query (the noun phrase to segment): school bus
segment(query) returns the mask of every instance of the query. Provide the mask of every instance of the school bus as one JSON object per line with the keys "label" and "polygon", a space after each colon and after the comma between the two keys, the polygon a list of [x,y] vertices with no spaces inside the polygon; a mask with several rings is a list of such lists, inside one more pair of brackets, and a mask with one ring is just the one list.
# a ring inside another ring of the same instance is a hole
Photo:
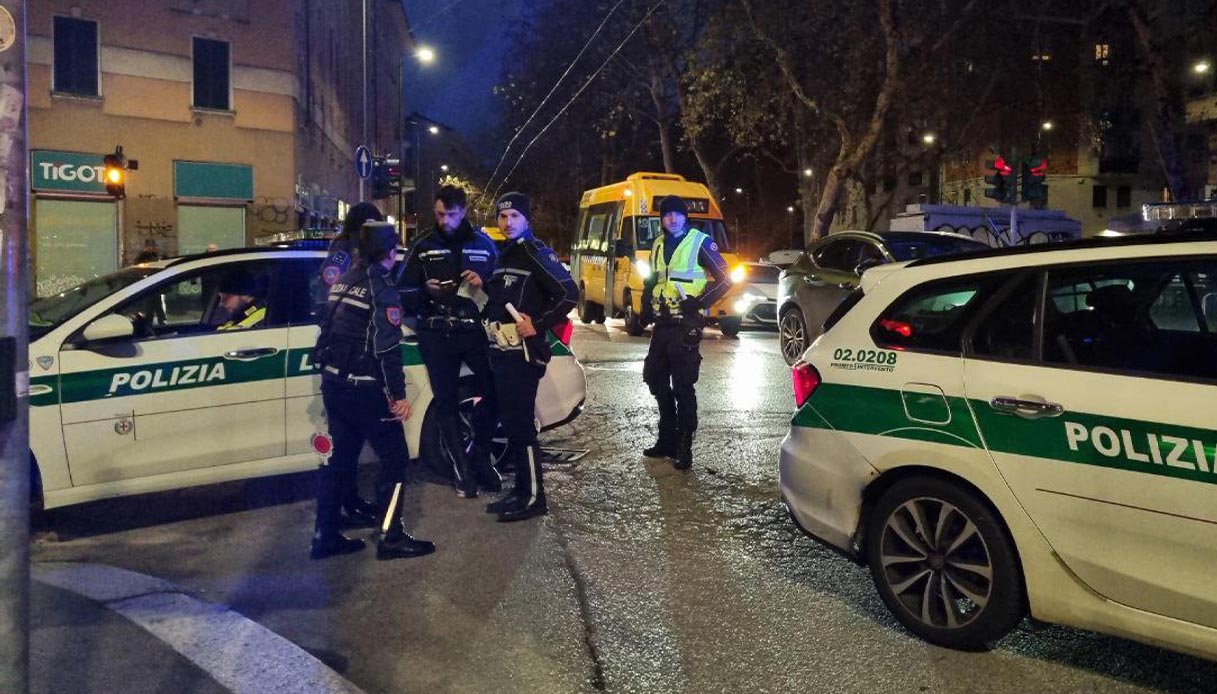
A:
{"label": "school bus", "polygon": [[[650,251],[653,243],[663,231],[657,209],[661,200],[670,194],[684,198],[689,210],[689,226],[709,235],[717,244],[731,271],[739,265],[739,259],[728,252],[728,237],[720,207],[706,186],[675,174],[640,172],[629,176],[623,181],[584,192],[581,199],[579,221],[572,248],[571,270],[580,290],[578,313],[582,323],[603,322],[606,317],[623,317],[628,334],[639,335],[644,331],[639,319],[644,281],[650,273]],[[731,311],[734,291],[710,308],[709,316],[727,336],[739,332],[740,318]]]}

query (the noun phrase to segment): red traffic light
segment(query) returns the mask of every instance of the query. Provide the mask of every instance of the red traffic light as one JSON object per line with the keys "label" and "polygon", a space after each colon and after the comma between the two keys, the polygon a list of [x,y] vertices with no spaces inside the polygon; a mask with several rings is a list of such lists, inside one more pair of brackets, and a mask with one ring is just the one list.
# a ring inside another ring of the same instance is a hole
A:
{"label": "red traffic light", "polygon": [[1037,165],[1030,168],[1031,175],[1042,177],[1046,175],[1048,163],[1047,159],[1043,159],[1040,164]]}
{"label": "red traffic light", "polygon": [[1013,173],[1013,169],[1005,160],[1003,156],[997,156],[997,157],[993,164],[993,169],[1004,176],[1008,176]]}

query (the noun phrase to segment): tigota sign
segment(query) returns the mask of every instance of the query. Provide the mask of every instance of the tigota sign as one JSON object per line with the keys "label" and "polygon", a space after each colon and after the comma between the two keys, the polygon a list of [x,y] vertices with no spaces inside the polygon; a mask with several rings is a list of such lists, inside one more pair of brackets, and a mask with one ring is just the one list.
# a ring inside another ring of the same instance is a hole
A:
{"label": "tigota sign", "polygon": [[104,155],[46,150],[34,150],[31,154],[31,186],[34,190],[59,191],[89,193],[105,193],[104,172]]}

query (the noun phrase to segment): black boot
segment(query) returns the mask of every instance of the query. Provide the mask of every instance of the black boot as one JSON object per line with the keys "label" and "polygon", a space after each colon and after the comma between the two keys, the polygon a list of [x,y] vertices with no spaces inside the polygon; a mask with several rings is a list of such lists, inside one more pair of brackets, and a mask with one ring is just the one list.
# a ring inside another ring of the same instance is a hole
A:
{"label": "black boot", "polygon": [[436,548],[433,542],[423,540],[419,540],[406,533],[398,522],[389,533],[384,534],[378,542],[376,556],[378,560],[386,560],[417,557],[433,553]]}
{"label": "black boot", "polygon": [[317,533],[313,538],[310,551],[310,559],[317,560],[324,559],[328,557],[361,551],[365,546],[365,541],[358,539],[348,538],[337,532]]}
{"label": "black boot", "polygon": [[471,465],[469,456],[464,447],[464,441],[454,421],[450,420],[445,421],[441,418],[441,431],[446,451],[450,457],[453,465],[453,477],[456,494],[459,498],[477,498],[478,482]]}
{"label": "black boot", "polygon": [[678,470],[687,470],[691,468],[693,463],[692,442],[693,444],[693,432],[680,432],[678,453],[673,461],[674,468]]}
{"label": "black boot", "polygon": [[486,513],[498,514],[521,505],[526,497],[529,484],[527,475],[520,472],[522,466],[518,463],[520,456],[526,454],[519,446],[509,445],[500,461],[500,465],[505,465],[515,471],[512,489],[503,497],[485,506]]}
{"label": "black boot", "polygon": [[501,512],[498,519],[499,522],[509,522],[520,521],[547,514],[547,509],[539,451],[536,445],[524,447],[521,458],[517,465],[517,478],[523,477],[525,481],[524,489],[518,498],[517,504]]}
{"label": "black boot", "polygon": [[657,440],[653,446],[643,450],[644,456],[650,458],[674,458],[677,453],[677,433],[674,427],[669,426],[661,421],[658,431]]}
{"label": "black boot", "polygon": [[377,515],[375,505],[357,496],[343,503],[340,512],[339,526],[345,529],[372,528],[377,526]]}
{"label": "black boot", "polygon": [[490,452],[482,447],[475,445],[469,456],[480,492],[499,493],[502,488],[502,477],[492,464]]}

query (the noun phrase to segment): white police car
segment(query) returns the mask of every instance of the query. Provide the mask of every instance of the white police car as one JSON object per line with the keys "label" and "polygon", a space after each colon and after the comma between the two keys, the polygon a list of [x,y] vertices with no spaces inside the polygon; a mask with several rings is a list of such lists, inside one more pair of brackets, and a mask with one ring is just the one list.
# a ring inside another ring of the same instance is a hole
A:
{"label": "white police car", "polygon": [[868,565],[883,601],[908,629],[936,645],[979,649],[1006,633],[1027,613],[1040,620],[1091,629],[1217,659],[1217,396],[1217,240],[1211,235],[1156,236],[1103,243],[1082,242],[876,267],[829,321],[831,329],[810,346],[793,370],[798,408],[780,454],[780,490],[793,518],[806,532]]}
{"label": "white police car", "polygon": [[[316,466],[326,424],[311,354],[318,332],[314,299],[323,250],[242,249],[166,260],[127,268],[30,305],[30,437],[36,502],[48,508],[103,498],[311,469]],[[568,347],[569,333],[551,336],[555,356],[540,387],[536,414],[540,428],[556,426],[578,415],[586,393],[583,371]],[[431,389],[415,342],[407,329],[401,350],[413,415],[405,425],[410,452],[416,456],[429,438]],[[236,277],[255,302],[230,324],[219,305],[221,290]]]}

